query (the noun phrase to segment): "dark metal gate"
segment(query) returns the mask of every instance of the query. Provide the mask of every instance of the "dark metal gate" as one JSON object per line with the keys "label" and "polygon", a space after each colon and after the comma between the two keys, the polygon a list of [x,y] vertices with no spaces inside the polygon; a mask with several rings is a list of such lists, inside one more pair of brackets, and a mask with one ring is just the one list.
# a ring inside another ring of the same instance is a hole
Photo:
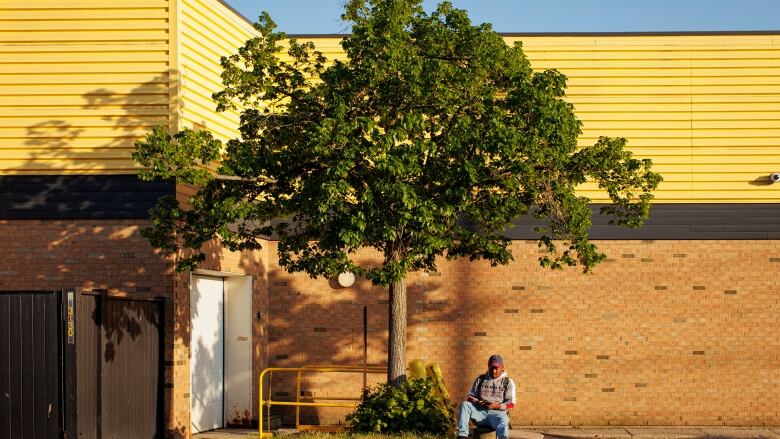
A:
{"label": "dark metal gate", "polygon": [[76,342],[76,356],[79,366],[76,378],[78,391],[77,425],[80,439],[104,439],[123,438],[153,439],[163,437],[163,368],[163,302],[159,300],[140,300],[117,298],[81,293],[77,297]]}
{"label": "dark metal gate", "polygon": [[59,438],[62,429],[60,372],[61,356],[61,327],[59,294],[55,292],[0,292],[0,438],[37,439]]}
{"label": "dark metal gate", "polygon": [[0,438],[27,439],[53,439],[63,437],[85,439],[153,439],[163,437],[163,301],[116,298],[105,295],[68,290],[61,292],[0,292]]}

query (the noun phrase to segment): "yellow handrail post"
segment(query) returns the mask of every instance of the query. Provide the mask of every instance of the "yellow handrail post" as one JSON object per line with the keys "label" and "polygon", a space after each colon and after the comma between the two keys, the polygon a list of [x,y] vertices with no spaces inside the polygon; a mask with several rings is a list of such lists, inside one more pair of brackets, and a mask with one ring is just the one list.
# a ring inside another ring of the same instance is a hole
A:
{"label": "yellow handrail post", "polygon": [[449,407],[451,404],[449,396],[443,377],[440,367],[438,363],[430,363],[426,368],[427,375],[433,378],[435,388],[437,392],[442,398],[447,406]]}
{"label": "yellow handrail post", "polygon": [[271,406],[272,392],[272,383],[273,371],[270,371],[269,374],[268,394],[267,409],[267,418],[269,425],[269,431],[271,430],[271,426],[270,422],[271,416],[270,410]]}
{"label": "yellow handrail post", "polygon": [[259,427],[258,435],[258,439],[262,439],[263,431],[263,376],[265,373],[265,371],[262,371],[259,377],[258,382],[259,408],[258,406],[259,419],[258,423]]}
{"label": "yellow handrail post", "polygon": [[[318,365],[294,368],[270,367],[263,370],[258,379],[259,406],[258,439],[263,439],[264,431],[263,412],[263,406],[267,407],[267,418],[270,426],[270,409],[272,405],[296,407],[296,428],[300,430],[307,429],[312,430],[316,426],[300,424],[299,411],[300,407],[333,407],[354,408],[360,397],[330,397],[316,398],[325,401],[351,401],[350,403],[342,402],[302,402],[300,393],[302,372],[316,372],[320,373],[333,372],[358,373],[376,373],[387,374],[387,368],[378,366],[338,366]],[[275,372],[297,372],[296,401],[272,401],[272,377]],[[268,399],[263,399],[264,385],[264,378],[268,373]],[[328,429],[332,430],[334,426],[318,426],[318,429]],[[314,401],[314,397],[309,398]]]}
{"label": "yellow handrail post", "polygon": [[[297,371],[296,392],[296,402],[300,402],[301,384],[301,370]],[[296,412],[296,419],[295,423],[296,425],[296,431],[300,424],[300,406],[297,404],[295,408]]]}

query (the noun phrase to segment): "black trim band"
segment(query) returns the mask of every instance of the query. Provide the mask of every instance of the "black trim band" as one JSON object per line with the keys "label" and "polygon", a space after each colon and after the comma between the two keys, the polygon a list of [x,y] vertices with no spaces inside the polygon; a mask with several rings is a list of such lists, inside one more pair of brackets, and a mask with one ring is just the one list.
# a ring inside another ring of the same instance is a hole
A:
{"label": "black trim band", "polygon": [[[609,218],[599,214],[600,205],[590,205],[593,212],[593,224],[590,230],[590,238],[596,240],[630,240],[641,239],[684,240],[725,239],[729,240],[740,239],[780,239],[780,204],[774,203],[669,203],[669,204],[651,204],[650,217],[644,225],[637,229],[608,225]],[[533,229],[541,223],[528,216],[516,221],[514,227],[506,231],[506,236],[512,239],[538,239],[539,235]]]}
{"label": "black trim band", "polygon": [[171,181],[142,182],[136,175],[17,175],[13,176],[0,176],[0,219],[149,219],[149,209],[153,207],[161,196],[175,193],[175,184]]}

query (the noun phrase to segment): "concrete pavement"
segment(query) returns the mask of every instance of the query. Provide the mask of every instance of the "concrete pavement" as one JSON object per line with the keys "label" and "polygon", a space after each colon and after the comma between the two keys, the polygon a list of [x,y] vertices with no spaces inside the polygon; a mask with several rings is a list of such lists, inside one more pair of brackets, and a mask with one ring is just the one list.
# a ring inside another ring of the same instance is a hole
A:
{"label": "concrete pavement", "polygon": [[[709,426],[695,427],[666,427],[662,426],[644,427],[623,426],[619,427],[535,427],[514,427],[511,431],[511,439],[662,439],[780,439],[780,427],[716,427]],[[257,430],[237,429],[223,429],[193,435],[193,439],[244,439],[257,438]],[[486,434],[481,439],[495,438],[494,434],[490,436]],[[283,434],[289,435],[295,431],[284,430]]]}
{"label": "concrete pavement", "polygon": [[[512,430],[511,438],[524,439],[560,438],[567,439],[700,439],[747,439],[751,438],[780,439],[780,427],[688,427],[662,426],[644,427],[622,426],[616,427],[517,427]],[[531,433],[527,435],[520,432]]]}

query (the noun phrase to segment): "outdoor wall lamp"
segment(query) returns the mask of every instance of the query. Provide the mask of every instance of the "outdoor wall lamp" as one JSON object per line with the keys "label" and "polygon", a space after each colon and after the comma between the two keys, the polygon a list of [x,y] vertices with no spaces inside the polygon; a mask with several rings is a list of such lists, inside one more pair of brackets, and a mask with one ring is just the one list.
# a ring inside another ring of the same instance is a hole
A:
{"label": "outdoor wall lamp", "polygon": [[775,172],[770,174],[769,179],[772,184],[780,182],[780,172]]}
{"label": "outdoor wall lamp", "polygon": [[355,281],[355,277],[354,273],[350,272],[343,272],[345,273],[340,273],[337,278],[338,284],[343,287],[349,287],[353,285]]}

